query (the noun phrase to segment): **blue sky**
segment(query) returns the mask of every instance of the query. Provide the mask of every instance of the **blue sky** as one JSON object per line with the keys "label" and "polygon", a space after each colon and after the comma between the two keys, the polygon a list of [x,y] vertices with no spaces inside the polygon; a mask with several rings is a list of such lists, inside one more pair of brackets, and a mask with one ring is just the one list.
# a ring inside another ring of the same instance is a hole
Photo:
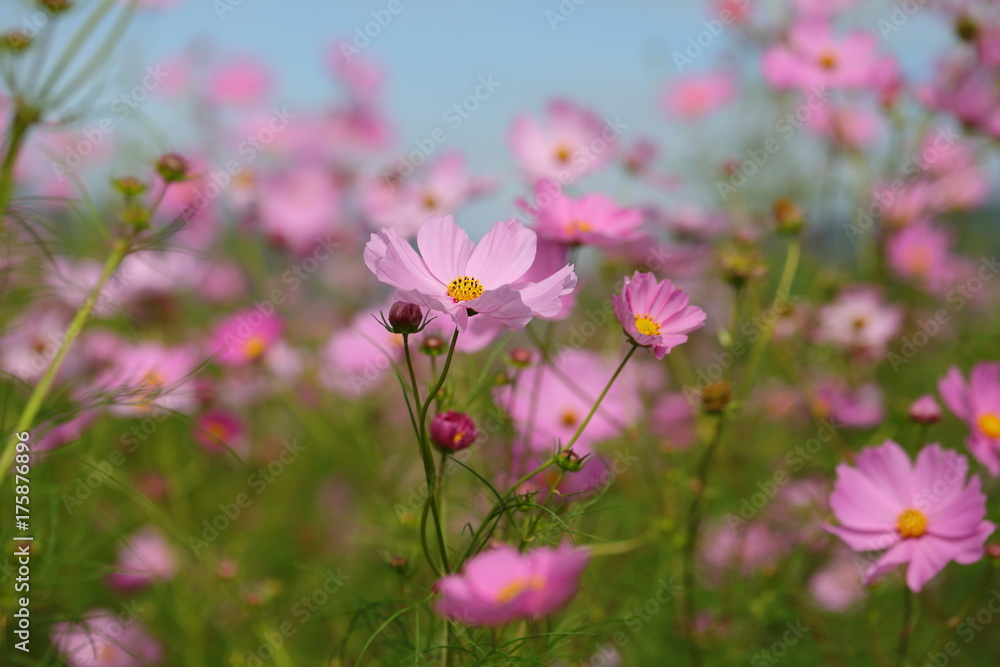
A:
{"label": "blue sky", "polygon": [[[678,74],[672,55],[705,29],[703,22],[710,19],[708,4],[678,0],[565,0],[507,0],[500,2],[457,0],[397,0],[399,13],[389,14],[390,0],[180,0],[178,8],[168,11],[139,13],[122,49],[122,71],[162,61],[193,43],[209,43],[218,54],[252,54],[269,63],[278,77],[274,100],[291,108],[317,107],[337,98],[322,61],[335,39],[353,39],[358,30],[374,32],[373,11],[386,23],[362,50],[388,69],[387,105],[401,136],[401,150],[411,149],[413,141],[444,125],[443,112],[473,92],[480,76],[490,76],[501,85],[459,129],[449,133],[447,147],[466,150],[474,170],[490,172],[505,181],[516,180],[515,164],[506,153],[505,138],[510,119],[519,111],[539,112],[550,97],[560,94],[587,104],[606,116],[619,116],[629,127],[626,137],[649,134],[664,144],[668,153],[690,150],[691,137],[712,138],[712,130],[692,131],[663,119],[656,102],[664,83]],[[885,41],[886,48],[900,54],[910,74],[926,75],[929,60],[950,38],[933,22],[930,10],[922,10]],[[705,69],[717,63],[733,46],[725,32],[696,59],[691,69]],[[860,26],[877,32],[877,21],[891,13],[891,2],[863,2]],[[0,13],[3,25],[18,25],[32,10],[29,0],[7,1]],[[502,203],[485,207],[486,213],[509,214],[510,204]],[[169,133],[170,117],[151,112]],[[96,0],[78,0],[91,6]],[[554,24],[553,15],[565,19]]]}

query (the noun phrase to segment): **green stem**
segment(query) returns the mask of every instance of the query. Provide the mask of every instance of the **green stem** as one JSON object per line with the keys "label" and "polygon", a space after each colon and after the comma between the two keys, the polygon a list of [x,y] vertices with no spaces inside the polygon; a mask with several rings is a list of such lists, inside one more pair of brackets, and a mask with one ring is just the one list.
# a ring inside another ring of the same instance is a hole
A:
{"label": "green stem", "polygon": [[689,643],[691,659],[691,664],[696,667],[702,664],[701,653],[694,629],[696,613],[695,586],[695,557],[701,520],[702,502],[706,489],[712,460],[722,438],[724,419],[723,415],[718,415],[714,435],[699,462],[696,472],[695,487],[687,524],[683,553],[684,605],[683,610],[682,629]]}
{"label": "green stem", "polygon": [[[28,402],[22,411],[14,429],[15,434],[29,430],[70,348],[88,321],[95,305],[106,283],[118,268],[130,249],[130,242],[125,239],[117,239],[114,244],[112,252],[106,262],[101,276],[98,282],[92,289],[75,315],[55,356],[29,398]],[[12,435],[0,457],[0,471],[7,471],[13,461],[17,439],[16,435]],[[0,474],[0,487],[7,475]]]}
{"label": "green stem", "polygon": [[586,417],[568,443],[564,446],[545,462],[516,481],[496,503],[474,534],[470,546],[466,551],[463,560],[473,554],[475,545],[489,521],[490,517],[495,516],[498,511],[522,485],[555,463],[560,455],[571,449],[598,409],[611,387],[639,346],[634,343],[607,383]]}
{"label": "green stem", "polygon": [[2,227],[4,215],[13,190],[14,168],[18,157],[32,123],[26,120],[21,112],[17,112],[12,122],[9,141],[0,170],[0,227]]}
{"label": "green stem", "polygon": [[899,667],[905,667],[908,649],[909,639],[914,629],[915,621],[915,617],[913,614],[913,596],[908,586],[903,585],[903,603],[902,626],[899,638],[898,650],[897,654]]}

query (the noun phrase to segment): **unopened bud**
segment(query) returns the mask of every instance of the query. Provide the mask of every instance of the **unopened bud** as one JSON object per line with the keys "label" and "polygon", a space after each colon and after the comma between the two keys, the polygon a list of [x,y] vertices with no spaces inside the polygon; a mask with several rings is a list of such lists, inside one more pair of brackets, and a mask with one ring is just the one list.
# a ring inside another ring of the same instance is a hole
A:
{"label": "unopened bud", "polygon": [[182,156],[172,153],[161,156],[156,164],[156,168],[161,177],[168,182],[174,182],[183,181],[187,176],[189,167],[187,162]]}
{"label": "unopened bud", "polygon": [[147,187],[145,183],[136,178],[129,176],[112,179],[112,186],[121,194],[126,197],[134,197],[139,195],[146,191]]}
{"label": "unopened bud", "polygon": [[474,423],[466,414],[454,411],[436,414],[430,426],[430,438],[437,447],[448,452],[460,451],[470,446],[479,437]]}
{"label": "unopened bud", "polygon": [[701,394],[702,402],[702,409],[707,413],[714,414],[718,414],[723,412],[731,400],[731,389],[729,383],[724,380],[719,380],[703,386]]}
{"label": "unopened bud", "polygon": [[388,319],[393,333],[400,334],[409,334],[416,333],[420,329],[423,319],[423,310],[417,305],[398,301],[391,306]]}
{"label": "unopened bud", "polygon": [[122,214],[122,219],[125,224],[133,227],[138,230],[146,229],[149,225],[150,213],[148,209],[141,205],[138,204],[126,206]]}
{"label": "unopened bud", "polygon": [[556,457],[555,462],[557,466],[566,471],[572,473],[579,472],[582,468],[585,462],[586,457],[582,458],[572,450],[568,450],[559,453]]}
{"label": "unopened bud", "polygon": [[968,42],[973,42],[979,37],[980,31],[978,23],[972,18],[965,13],[956,19],[955,28],[956,35],[963,41]]}
{"label": "unopened bud", "polygon": [[921,424],[931,424],[936,423],[941,420],[942,415],[940,407],[934,398],[929,393],[915,400],[909,409],[909,417],[913,422]]}
{"label": "unopened bud", "polygon": [[532,361],[532,354],[530,350],[518,347],[512,350],[509,358],[511,365],[512,365],[518,368],[525,368],[531,365]]}
{"label": "unopened bud", "polygon": [[797,234],[802,228],[804,224],[804,213],[794,202],[787,198],[780,198],[774,202],[772,208],[777,230],[781,234],[792,235]]}
{"label": "unopened bud", "polygon": [[72,7],[72,3],[67,0],[38,0],[38,4],[46,11],[54,15],[62,13],[66,11]]}
{"label": "unopened bud", "polygon": [[20,31],[13,31],[6,34],[3,42],[9,52],[14,54],[18,54],[24,51],[31,45],[32,41],[31,37]]}
{"label": "unopened bud", "polygon": [[445,342],[443,338],[437,335],[432,334],[425,337],[420,346],[420,351],[429,356],[435,357],[441,355],[445,350]]}

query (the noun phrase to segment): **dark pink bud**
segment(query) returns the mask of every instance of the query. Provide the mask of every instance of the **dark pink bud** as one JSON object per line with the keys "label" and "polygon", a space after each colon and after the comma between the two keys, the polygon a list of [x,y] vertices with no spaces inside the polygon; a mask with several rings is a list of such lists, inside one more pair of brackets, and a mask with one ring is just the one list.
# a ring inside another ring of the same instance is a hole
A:
{"label": "dark pink bud", "polygon": [[922,424],[932,424],[940,421],[942,415],[940,407],[934,398],[928,394],[917,399],[911,406],[909,410],[909,417],[914,422]]}
{"label": "dark pink bud", "polygon": [[394,333],[401,334],[411,334],[417,332],[420,328],[423,318],[423,311],[418,305],[402,302],[396,302],[391,306],[388,319]]}
{"label": "dark pink bud", "polygon": [[430,428],[430,436],[433,443],[442,450],[451,452],[463,450],[471,445],[479,436],[474,423],[466,414],[453,411],[444,412],[437,414],[432,421]]}

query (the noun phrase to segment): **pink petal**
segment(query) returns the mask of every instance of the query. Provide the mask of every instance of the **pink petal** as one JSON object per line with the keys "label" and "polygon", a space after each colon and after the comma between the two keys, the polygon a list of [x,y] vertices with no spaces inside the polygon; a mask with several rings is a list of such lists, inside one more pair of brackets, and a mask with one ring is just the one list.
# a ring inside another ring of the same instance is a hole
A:
{"label": "pink petal", "polygon": [[503,222],[497,222],[481,241],[476,246],[468,260],[467,269],[468,274],[478,279],[487,290],[518,281],[530,268],[534,260],[536,249],[536,236],[534,232],[523,227],[519,221],[512,218]]}
{"label": "pink petal", "polygon": [[456,278],[465,275],[466,265],[474,247],[466,232],[454,222],[453,216],[432,216],[423,223],[418,231],[417,238],[418,249],[429,270],[439,280],[446,285]]}

